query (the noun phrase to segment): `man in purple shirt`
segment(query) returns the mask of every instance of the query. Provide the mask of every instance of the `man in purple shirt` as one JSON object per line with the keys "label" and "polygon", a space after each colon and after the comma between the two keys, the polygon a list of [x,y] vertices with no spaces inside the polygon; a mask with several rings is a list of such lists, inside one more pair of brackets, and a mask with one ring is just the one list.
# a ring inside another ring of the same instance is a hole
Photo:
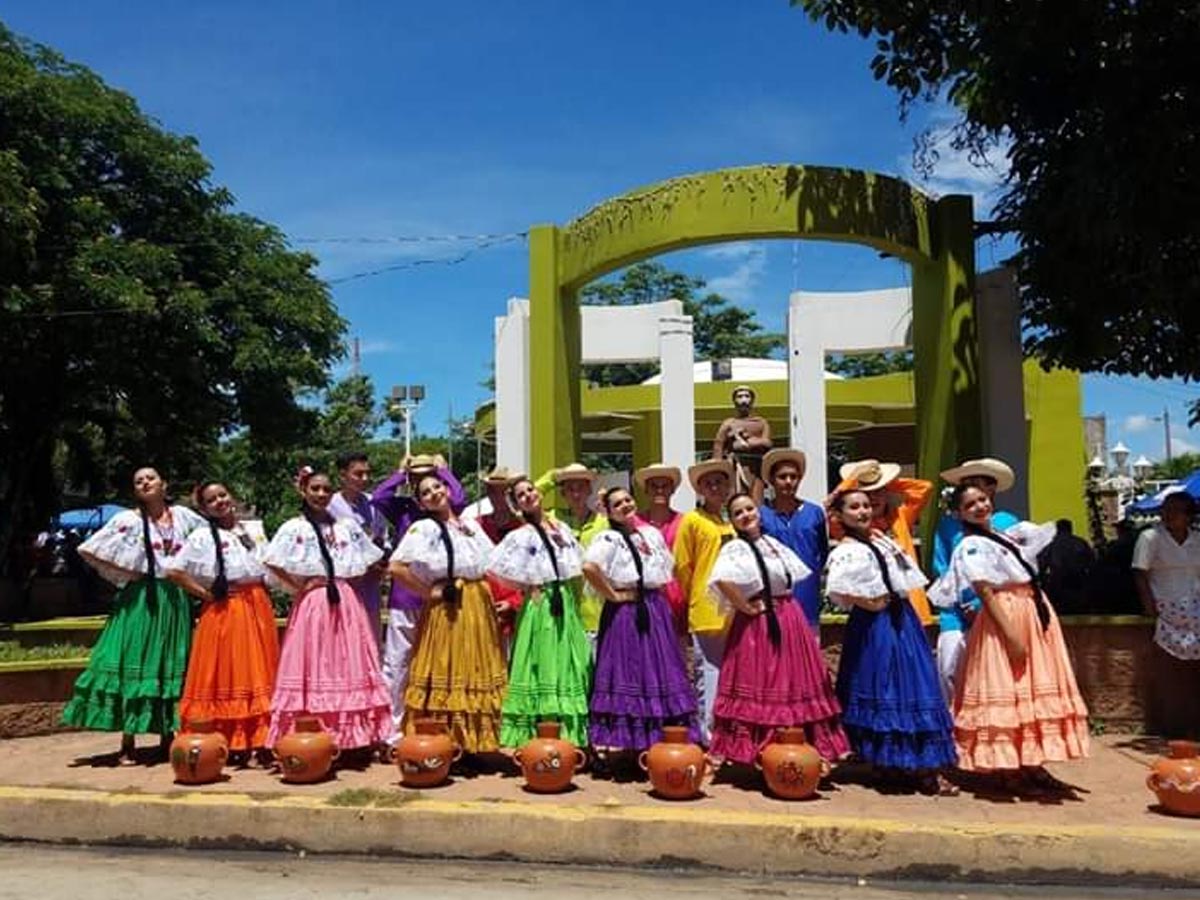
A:
{"label": "man in purple shirt", "polygon": [[[388,552],[388,524],[382,513],[372,505],[371,497],[367,492],[371,469],[367,455],[359,450],[340,454],[336,461],[340,479],[340,490],[334,494],[329,506],[329,512],[336,519],[353,519],[381,550]],[[360,577],[351,580],[351,584],[366,610],[373,627],[378,653],[381,636],[380,601],[381,576],[387,562],[382,562]]]}
{"label": "man in purple shirt", "polygon": [[[463,488],[440,456],[418,455],[405,460],[401,467],[372,491],[371,504],[393,527],[393,545],[398,544],[419,513],[419,507],[410,487],[423,474],[434,471],[447,486],[451,506],[457,514],[466,506],[466,497]],[[389,687],[397,736],[403,734],[404,699],[412,651],[416,640],[422,605],[421,598],[405,588],[395,579],[391,579],[385,646],[382,664],[382,674]]]}

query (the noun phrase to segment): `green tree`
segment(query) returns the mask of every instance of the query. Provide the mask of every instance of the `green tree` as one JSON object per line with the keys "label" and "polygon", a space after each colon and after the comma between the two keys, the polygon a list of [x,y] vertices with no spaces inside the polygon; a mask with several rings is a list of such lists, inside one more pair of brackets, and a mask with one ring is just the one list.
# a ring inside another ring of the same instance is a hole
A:
{"label": "green tree", "polygon": [[[957,113],[950,144],[977,161],[999,150],[1011,166],[992,220],[979,231],[1014,235],[1027,349],[1046,363],[1093,371],[1192,378],[1200,376],[1200,210],[1200,71],[1194,63],[1200,39],[1200,12],[1196,4],[1164,0],[984,0],[975,3],[956,0],[791,0],[828,29],[874,38],[877,51],[870,65],[873,75],[898,91],[902,116],[921,103],[946,99]],[[918,146],[917,163],[927,169],[937,162],[937,148],[927,134]]]}
{"label": "green tree", "polygon": [[1171,461],[1158,462],[1152,470],[1151,475],[1152,479],[1183,479],[1200,468],[1200,453],[1185,453],[1172,457]]}
{"label": "green tree", "polygon": [[262,466],[314,426],[317,414],[297,401],[297,396],[326,384],[328,367],[342,353],[343,322],[313,270],[315,258],[291,251],[278,229],[232,210],[232,195],[210,183],[211,168],[192,139],[167,133],[140,111],[134,100],[51,50],[18,38],[0,24],[0,549],[6,566],[14,539],[39,529],[55,509],[63,479],[82,484],[94,499],[127,492],[131,468],[153,463],[179,485],[211,469],[220,436],[241,433]]}
{"label": "green tree", "polygon": [[827,360],[826,370],[852,378],[870,377],[898,372],[908,372],[913,370],[913,351],[900,351],[898,352],[878,352],[855,354],[838,354]]}
{"label": "green tree", "polygon": [[[660,263],[642,262],[625,269],[614,279],[592,283],[581,292],[581,303],[596,305],[638,305],[673,299],[682,301],[684,313],[693,317],[694,356],[698,360],[715,360],[735,357],[768,358],[783,348],[787,342],[782,334],[764,332],[753,311],[734,306],[720,294],[710,292],[702,294],[707,284],[703,278],[670,270]],[[587,365],[584,376],[590,381],[602,385],[638,384],[658,371],[652,364]]]}

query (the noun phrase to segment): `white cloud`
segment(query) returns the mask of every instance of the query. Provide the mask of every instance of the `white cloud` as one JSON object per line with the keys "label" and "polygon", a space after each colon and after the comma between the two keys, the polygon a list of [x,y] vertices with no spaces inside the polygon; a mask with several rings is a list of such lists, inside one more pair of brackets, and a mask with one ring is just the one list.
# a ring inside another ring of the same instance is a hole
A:
{"label": "white cloud", "polygon": [[1200,452],[1200,446],[1188,439],[1189,432],[1183,431],[1177,432],[1173,430],[1171,434],[1172,455],[1177,456],[1183,454],[1192,454]]}
{"label": "white cloud", "polygon": [[1147,431],[1154,425],[1154,421],[1151,416],[1143,414],[1135,414],[1126,417],[1123,423],[1123,430],[1128,433],[1139,433]]}
{"label": "white cloud", "polygon": [[364,356],[369,355],[379,355],[395,352],[398,348],[394,342],[386,340],[372,339],[360,340],[359,349],[360,354]]}
{"label": "white cloud", "polygon": [[991,217],[994,204],[999,198],[1009,171],[1006,142],[992,150],[985,159],[974,159],[967,150],[953,148],[953,126],[958,117],[949,110],[933,115],[929,124],[932,140],[932,148],[938,160],[929,178],[915,171],[911,154],[899,158],[898,163],[904,178],[935,196],[951,194],[969,194],[973,196],[976,216],[980,218]]}
{"label": "white cloud", "polygon": [[750,243],[735,243],[715,247],[705,251],[705,256],[715,259],[737,263],[732,272],[707,279],[709,290],[720,294],[737,303],[745,303],[752,300],[766,267],[766,250],[761,246]]}

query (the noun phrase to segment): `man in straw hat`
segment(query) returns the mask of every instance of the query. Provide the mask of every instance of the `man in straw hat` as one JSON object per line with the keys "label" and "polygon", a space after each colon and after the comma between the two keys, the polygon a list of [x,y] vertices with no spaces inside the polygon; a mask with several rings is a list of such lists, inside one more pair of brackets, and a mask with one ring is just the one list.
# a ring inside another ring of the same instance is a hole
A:
{"label": "man in straw hat", "polygon": [[[553,491],[564,504],[553,505],[552,511],[555,518],[569,527],[582,547],[586,549],[596,535],[608,528],[608,519],[592,507],[590,500],[599,474],[580,462],[573,462],[563,467],[550,470],[535,481],[535,486],[544,497],[549,497]],[[604,602],[580,581],[580,616],[584,629],[594,643]]]}
{"label": "man in straw hat", "polygon": [[522,473],[512,471],[508,467],[497,465],[485,477],[484,482],[487,510],[480,513],[478,520],[481,527],[493,543],[499,543],[507,533],[522,526],[523,520],[512,508],[508,498],[508,486],[519,477],[524,477]]}
{"label": "man in straw hat", "polygon": [[[434,473],[446,484],[452,509],[459,514],[466,505],[466,494],[461,485],[440,455],[420,455],[405,457],[398,469],[372,491],[371,501],[393,527],[393,543],[398,543],[421,511],[409,487],[425,473]],[[389,596],[388,618],[381,667],[383,676],[388,685],[398,735],[403,733],[404,694],[408,683],[409,665],[416,639],[423,602],[421,597],[406,588],[396,579],[392,579]]]}
{"label": "man in straw hat", "polygon": [[793,586],[793,596],[799,603],[812,627],[819,630],[820,600],[820,578],[830,549],[825,512],[821,504],[803,500],[796,494],[806,470],[806,456],[801,450],[774,448],[764,456],[762,474],[773,490],[773,499],[760,506],[761,529],[794,551],[810,570],[810,575]]}
{"label": "man in straw hat", "polygon": [[[932,495],[934,487],[929,481],[901,477],[901,467],[895,463],[882,463],[874,458],[846,463],[839,470],[841,480],[834,493],[852,488],[866,492],[871,499],[873,517],[871,527],[889,535],[914,561],[918,561],[913,538],[913,533],[922,511]],[[934,620],[924,589],[909,590],[909,598],[923,625],[929,626]],[[830,522],[830,533],[833,538],[841,539],[843,535],[839,523]]]}
{"label": "man in straw hat", "polygon": [[[937,644],[937,661],[942,690],[948,704],[953,702],[955,676],[966,642],[966,633],[982,602],[972,591],[968,596],[962,597],[958,608],[943,608],[938,611],[939,633]],[[1001,460],[986,457],[968,460],[939,474],[946,483],[955,486],[962,484],[984,490],[993,506],[991,521],[994,530],[1002,532],[1019,522],[1019,517],[1009,511],[998,509],[995,504],[995,494],[1010,489],[1015,481],[1013,469]],[[943,511],[935,534],[932,561],[933,577],[938,578],[947,572],[954,549],[964,536],[960,519],[948,511]]]}
{"label": "man in straw hat", "polygon": [[717,460],[728,459],[734,463],[736,478],[735,489],[749,492],[756,502],[761,502],[764,487],[760,474],[764,454],[772,448],[771,429],[766,419],[755,414],[753,410],[756,394],[748,385],[739,385],[733,389],[731,397],[735,410],[735,415],[723,420],[713,441],[712,458]]}
{"label": "man in straw hat", "polygon": [[733,489],[733,466],[729,460],[711,459],[688,467],[688,477],[698,499],[698,506],[684,515],[674,542],[675,574],[688,605],[688,628],[693,636],[694,675],[702,710],[701,727],[706,742],[711,731],[720,667],[724,652],[726,622],[716,600],[709,592],[708,580],[722,545],[734,536],[733,527],[726,521],[724,506]]}

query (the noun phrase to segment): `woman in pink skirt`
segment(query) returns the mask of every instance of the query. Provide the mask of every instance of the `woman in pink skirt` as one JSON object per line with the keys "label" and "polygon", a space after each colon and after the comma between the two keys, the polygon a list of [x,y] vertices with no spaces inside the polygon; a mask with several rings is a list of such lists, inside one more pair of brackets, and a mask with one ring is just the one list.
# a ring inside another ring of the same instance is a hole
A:
{"label": "woman in pink skirt", "polygon": [[728,501],[727,511],[738,538],[723,545],[709,578],[709,587],[724,606],[734,609],[719,678],[710,751],[718,758],[751,765],[760,751],[782,727],[804,727],[809,743],[828,761],[837,761],[849,752],[849,743],[840,723],[840,709],[825,662],[814,634],[791,594],[794,583],[807,577],[810,571],[792,550],[761,531],[758,507],[750,495],[739,492]]}
{"label": "woman in pink skirt", "polygon": [[970,630],[959,671],[953,705],[956,744],[961,769],[999,774],[1010,792],[1036,795],[1069,788],[1045,771],[1043,765],[1087,756],[1089,741],[1087,709],[1076,682],[1058,620],[1038,583],[1036,555],[1054,536],[1055,526],[1019,523],[1001,533],[992,530],[992,504],[986,492],[977,487],[959,485],[951,495],[950,508],[963,522],[964,536],[955,549],[948,570],[929,592],[932,600],[941,608],[957,604],[962,591],[973,590],[984,604]]}
{"label": "woman in pink skirt", "polygon": [[295,596],[281,650],[267,743],[270,747],[291,730],[298,716],[318,717],[343,751],[382,745],[391,737],[393,727],[388,692],[379,665],[377,643],[367,613],[347,580],[361,577],[383,554],[352,518],[336,520],[327,511],[334,491],[328,476],[305,469],[301,473],[299,485],[303,498],[302,514],[282,524],[264,554],[263,563]]}

